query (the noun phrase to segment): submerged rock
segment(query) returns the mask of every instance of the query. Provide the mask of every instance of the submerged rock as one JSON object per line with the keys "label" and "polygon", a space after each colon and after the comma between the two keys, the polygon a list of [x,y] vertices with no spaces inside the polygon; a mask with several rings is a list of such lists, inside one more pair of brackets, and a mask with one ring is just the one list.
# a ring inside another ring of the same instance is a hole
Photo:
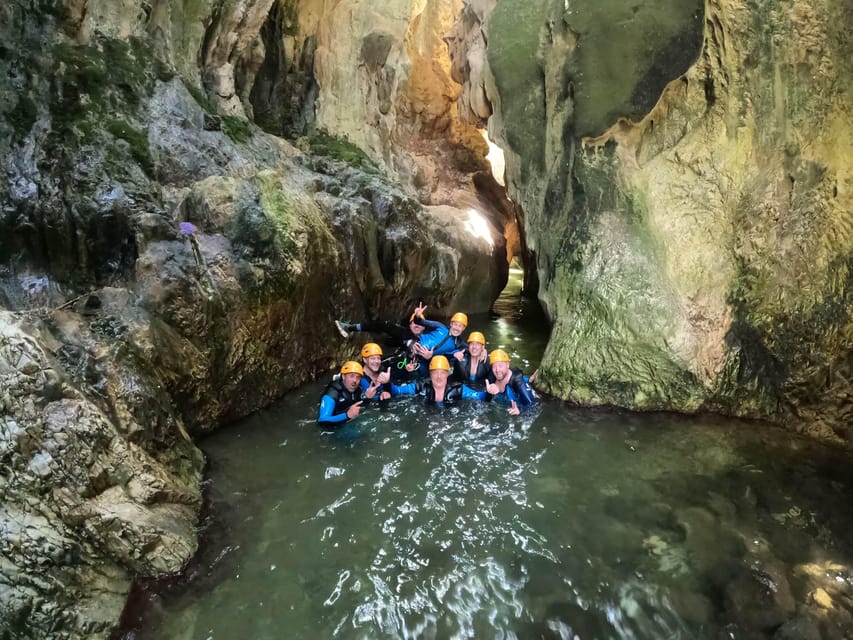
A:
{"label": "submerged rock", "polygon": [[727,615],[748,628],[767,630],[776,629],[793,616],[796,606],[786,578],[779,566],[765,563],[762,567],[745,571],[726,586],[725,592]]}

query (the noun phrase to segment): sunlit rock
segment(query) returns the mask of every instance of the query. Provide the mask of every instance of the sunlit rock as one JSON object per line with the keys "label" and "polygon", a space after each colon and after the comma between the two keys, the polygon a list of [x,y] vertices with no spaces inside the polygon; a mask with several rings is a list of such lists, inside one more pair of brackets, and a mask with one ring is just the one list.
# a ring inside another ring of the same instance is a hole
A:
{"label": "sunlit rock", "polygon": [[851,342],[849,272],[851,244],[850,147],[850,37],[839,25],[850,22],[850,7],[801,1],[791,5],[724,3],[699,4],[543,3],[500,2],[487,19],[488,57],[494,83],[490,129],[506,151],[509,191],[525,208],[528,243],[536,255],[541,299],[555,323],[538,381],[547,391],[583,404],[613,404],[644,409],[713,410],[789,421],[823,438],[849,438]]}

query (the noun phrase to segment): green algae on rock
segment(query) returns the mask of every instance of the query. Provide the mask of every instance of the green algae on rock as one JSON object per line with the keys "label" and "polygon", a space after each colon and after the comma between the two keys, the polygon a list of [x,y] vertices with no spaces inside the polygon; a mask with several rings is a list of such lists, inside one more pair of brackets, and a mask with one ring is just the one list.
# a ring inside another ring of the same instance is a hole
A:
{"label": "green algae on rock", "polygon": [[[522,96],[501,91],[514,82],[534,82],[529,77],[516,79],[499,54],[512,3],[500,3],[488,21],[490,62],[494,76],[496,134],[507,146],[509,189],[525,210],[529,245],[536,255],[543,303],[556,324],[538,379],[543,388],[581,403],[693,411],[702,408],[785,421],[822,438],[850,440],[850,377],[853,349],[849,266],[853,248],[850,164],[851,71],[842,61],[850,58],[851,40],[840,26],[850,21],[850,6],[799,1],[782,6],[769,2],[748,5],[732,0],[707,5],[703,22],[687,4],[675,8],[659,20],[648,21],[651,4],[634,6],[638,18],[614,23],[580,10],[582,3],[537,3],[548,18],[506,37],[527,33],[521,48],[539,59],[538,87]],[[545,112],[531,121],[545,124],[544,137],[519,116],[530,95],[544,95]],[[529,140],[544,140],[545,160],[525,148]],[[595,69],[595,64],[621,57],[638,63]],[[568,84],[565,100],[547,101]],[[601,38],[625,28],[626,38]],[[657,65],[667,51],[674,55],[666,65]],[[609,91],[607,78],[624,77]],[[625,53],[639,46],[647,51],[640,56]],[[614,17],[628,5],[613,4]]]}

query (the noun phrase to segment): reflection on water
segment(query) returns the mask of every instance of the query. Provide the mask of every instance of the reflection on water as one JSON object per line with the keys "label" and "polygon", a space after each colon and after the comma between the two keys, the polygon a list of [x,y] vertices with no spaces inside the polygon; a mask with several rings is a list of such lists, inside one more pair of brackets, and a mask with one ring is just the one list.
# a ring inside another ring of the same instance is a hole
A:
{"label": "reflection on water", "polygon": [[[150,602],[135,638],[575,638],[850,638],[853,588],[849,507],[850,463],[841,455],[772,427],[717,418],[575,410],[551,401],[531,413],[512,418],[500,407],[475,403],[448,410],[428,410],[413,397],[396,401],[390,409],[366,411],[343,431],[323,435],[314,424],[321,382],[289,395],[280,405],[204,441],[210,460],[208,489],[211,505],[200,556],[180,583],[145,591]],[[530,370],[537,364],[544,337],[519,337],[517,317],[471,321],[471,328],[484,329],[491,347],[511,347],[514,358]]]}

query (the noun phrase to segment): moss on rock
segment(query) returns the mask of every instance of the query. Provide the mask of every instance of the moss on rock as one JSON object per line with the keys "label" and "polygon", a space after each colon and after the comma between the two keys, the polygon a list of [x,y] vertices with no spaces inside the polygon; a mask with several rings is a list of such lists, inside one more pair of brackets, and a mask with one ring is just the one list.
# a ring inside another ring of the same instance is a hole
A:
{"label": "moss on rock", "polygon": [[246,120],[236,116],[224,115],[222,118],[222,131],[233,141],[237,143],[245,143],[252,137],[253,133],[252,125]]}
{"label": "moss on rock", "polygon": [[379,172],[376,165],[363,150],[345,138],[333,135],[322,129],[317,129],[303,141],[306,151],[314,155],[323,156],[346,163],[350,166],[368,174],[375,174]]}

